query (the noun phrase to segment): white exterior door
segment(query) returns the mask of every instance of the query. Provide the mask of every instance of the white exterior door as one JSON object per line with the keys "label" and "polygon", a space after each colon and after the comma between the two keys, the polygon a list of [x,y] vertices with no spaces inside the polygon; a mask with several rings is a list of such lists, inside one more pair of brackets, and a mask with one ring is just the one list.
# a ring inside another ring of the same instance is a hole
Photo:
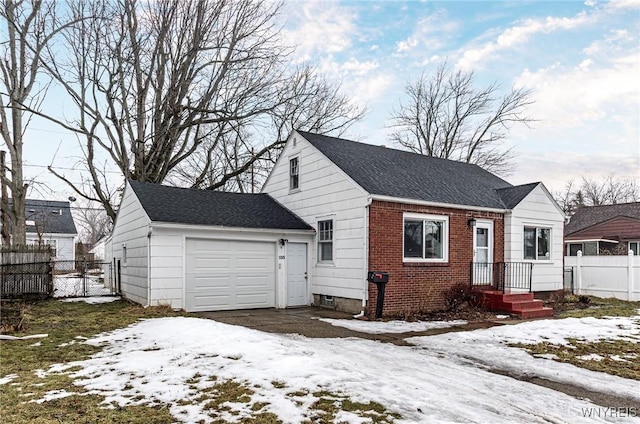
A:
{"label": "white exterior door", "polygon": [[287,307],[298,306],[304,306],[308,304],[307,287],[307,245],[304,243],[288,243],[287,250]]}
{"label": "white exterior door", "polygon": [[185,309],[190,312],[275,307],[276,257],[276,243],[250,241],[191,239],[187,238],[186,243],[186,258]]}
{"label": "white exterior door", "polygon": [[491,284],[493,281],[493,221],[482,221],[478,220],[474,231],[473,246],[473,284]]}

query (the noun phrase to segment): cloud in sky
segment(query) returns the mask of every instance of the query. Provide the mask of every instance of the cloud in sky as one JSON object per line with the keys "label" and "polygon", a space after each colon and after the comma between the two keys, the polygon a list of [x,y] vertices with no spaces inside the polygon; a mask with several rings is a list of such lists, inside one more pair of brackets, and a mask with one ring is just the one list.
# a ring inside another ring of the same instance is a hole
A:
{"label": "cloud in sky", "polygon": [[286,10],[288,24],[284,31],[284,35],[289,44],[296,45],[296,58],[300,61],[312,59],[318,55],[330,54],[344,51],[352,46],[352,38],[357,30],[354,24],[355,13],[351,8],[343,6],[334,1],[313,0],[313,1],[296,2],[287,6]]}
{"label": "cloud in sky", "polygon": [[594,21],[594,17],[584,12],[581,12],[573,17],[553,17],[549,16],[543,19],[525,19],[520,23],[504,30],[495,40],[487,43],[479,47],[466,50],[456,65],[457,68],[467,70],[483,67],[487,61],[500,52],[517,48],[524,43],[529,41],[537,34],[541,33],[546,34],[557,31],[564,31],[573,29]]}

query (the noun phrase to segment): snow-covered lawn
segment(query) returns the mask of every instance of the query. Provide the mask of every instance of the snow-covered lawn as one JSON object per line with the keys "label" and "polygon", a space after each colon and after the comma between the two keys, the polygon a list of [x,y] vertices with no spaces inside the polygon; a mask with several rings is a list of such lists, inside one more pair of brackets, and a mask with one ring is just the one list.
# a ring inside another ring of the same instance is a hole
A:
{"label": "snow-covered lawn", "polygon": [[[640,334],[637,318],[544,320],[466,332],[459,332],[409,339],[418,346],[408,347],[360,339],[310,339],[302,336],[273,334],[203,319],[179,317],[144,320],[126,328],[92,338],[83,342],[103,346],[103,350],[87,360],[56,365],[40,375],[69,371],[86,390],[106,397],[105,405],[167,404],[176,420],[184,422],[212,421],[199,396],[214,384],[212,377],[218,382],[231,379],[252,388],[251,402],[224,404],[239,415],[226,414],[222,417],[231,422],[251,413],[248,405],[263,402],[268,404],[265,408],[287,423],[298,423],[308,418],[320,391],[342,394],[357,402],[375,401],[403,417],[400,422],[554,423],[601,422],[640,422],[638,418],[607,415],[601,406],[556,391],[490,372],[489,368],[496,367],[572,383],[640,401],[640,384],[636,381],[594,372],[546,359],[533,357],[522,350],[506,346],[512,342],[534,342],[545,340],[561,343],[569,337],[583,337],[588,340],[623,338],[632,340]],[[345,422],[367,422],[351,413],[342,412],[338,417]],[[50,392],[52,398],[74,395],[67,392]]]}

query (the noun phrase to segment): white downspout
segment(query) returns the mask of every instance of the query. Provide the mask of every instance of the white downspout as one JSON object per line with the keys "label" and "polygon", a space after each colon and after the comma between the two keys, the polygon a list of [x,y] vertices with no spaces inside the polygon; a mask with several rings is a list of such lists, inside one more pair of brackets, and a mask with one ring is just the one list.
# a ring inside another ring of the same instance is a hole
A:
{"label": "white downspout", "polygon": [[151,306],[151,249],[151,244],[152,228],[150,224],[147,236],[148,243],[147,250],[147,303],[145,307]]}
{"label": "white downspout", "polygon": [[369,210],[372,203],[372,198],[370,194],[367,198],[367,202],[364,209],[364,258],[365,266],[363,279],[364,283],[362,303],[361,308],[362,308],[360,313],[354,316],[354,318],[359,318],[364,316],[369,294],[368,293],[368,281],[367,281],[369,253],[368,249],[369,231]]}

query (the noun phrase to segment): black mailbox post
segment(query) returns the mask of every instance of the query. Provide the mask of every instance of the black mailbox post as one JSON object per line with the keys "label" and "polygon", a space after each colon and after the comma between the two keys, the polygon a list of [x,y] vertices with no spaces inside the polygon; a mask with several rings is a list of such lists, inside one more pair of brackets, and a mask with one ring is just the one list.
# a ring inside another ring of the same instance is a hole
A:
{"label": "black mailbox post", "polygon": [[377,319],[382,316],[384,302],[385,288],[386,284],[388,281],[389,277],[387,272],[379,271],[369,271],[367,280],[372,283],[376,284],[377,288],[377,293],[376,313],[375,318]]}

